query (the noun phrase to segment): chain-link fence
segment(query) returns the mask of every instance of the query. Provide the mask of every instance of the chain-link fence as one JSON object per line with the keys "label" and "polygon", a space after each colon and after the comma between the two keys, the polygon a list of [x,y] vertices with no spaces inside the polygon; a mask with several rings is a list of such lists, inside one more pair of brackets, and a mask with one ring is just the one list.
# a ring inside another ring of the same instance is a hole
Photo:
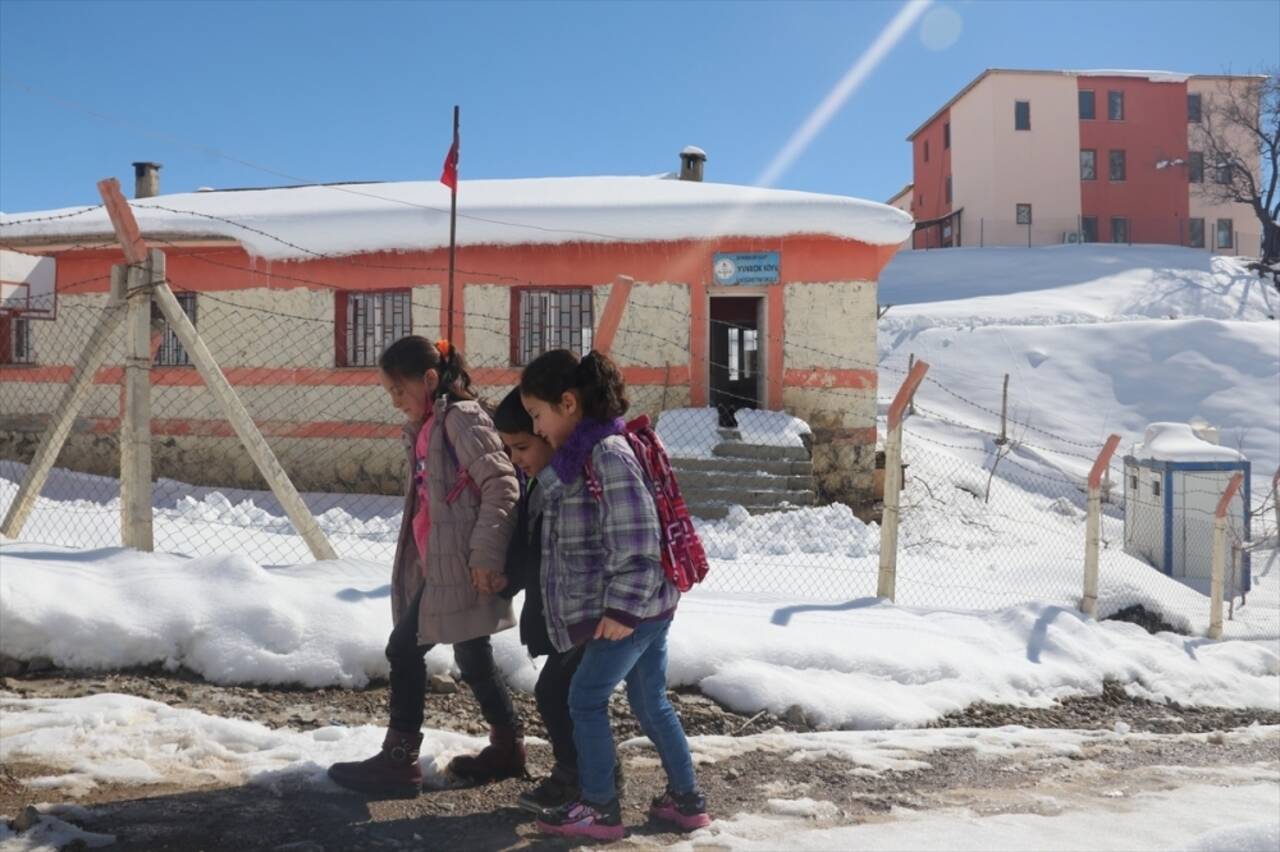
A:
{"label": "chain-link fence", "polygon": [[[636,287],[626,308],[642,319],[618,331],[610,351],[630,372],[633,409],[657,418],[714,567],[705,588],[716,593],[791,601],[847,601],[876,595],[880,556],[878,489],[883,470],[868,470],[867,500],[858,506],[828,499],[822,473],[842,464],[820,424],[754,408],[765,343],[820,353],[821,340],[765,339],[758,324],[710,318],[722,333],[707,368],[719,377],[720,396],[704,407],[691,404],[689,376],[679,374],[693,343],[671,328],[689,328],[688,309],[659,287]],[[373,364],[384,345],[407,333],[439,337],[443,320],[438,270],[423,270],[423,284],[384,291],[350,291],[297,274],[252,269],[249,286],[197,287],[171,273],[172,290],[339,556],[389,563],[398,534],[407,464],[400,416],[388,402]],[[961,610],[990,610],[1033,603],[1079,606],[1086,539],[1084,475],[1100,446],[1011,418],[1009,430],[995,428],[1000,404],[962,399],[942,381],[930,381],[905,432],[896,600],[900,605]],[[311,555],[168,325],[158,314],[151,327],[155,549],[189,555],[233,551],[269,565],[306,561]],[[22,539],[89,549],[120,544],[119,428],[123,410],[123,342],[117,340],[98,373],[73,431],[22,533]],[[543,282],[504,282],[502,287],[468,286],[462,320],[469,367],[480,393],[494,403],[516,382],[521,364],[542,348],[589,345],[610,285],[593,288],[590,301]],[[93,280],[61,289],[56,319],[23,322],[26,359],[0,371],[0,510],[7,509],[88,336],[112,305]],[[1141,609],[1179,630],[1198,631],[1208,616],[1207,588],[1167,577],[1125,545],[1123,461],[1114,460],[1104,503],[1099,616]],[[1231,616],[1248,635],[1280,635],[1280,610],[1248,601],[1249,557],[1257,542],[1275,536],[1264,501],[1254,497],[1253,531],[1232,514],[1233,566],[1228,582]],[[1180,534],[1198,560],[1212,542],[1212,513],[1195,501],[1184,504]],[[825,411],[866,405],[868,390],[818,385],[804,390]],[[247,271],[214,252],[187,256],[227,271],[230,282]],[[964,418],[928,407],[931,398],[957,397],[972,413]],[[895,386],[903,371],[874,363],[862,365]],[[1220,482],[1189,480],[1188,489],[1221,492]]]}

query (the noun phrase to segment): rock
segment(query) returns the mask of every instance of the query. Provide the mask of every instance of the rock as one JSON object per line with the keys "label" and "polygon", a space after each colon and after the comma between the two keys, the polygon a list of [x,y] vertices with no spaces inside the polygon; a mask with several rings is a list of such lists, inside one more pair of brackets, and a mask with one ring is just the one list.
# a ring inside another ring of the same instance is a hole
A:
{"label": "rock", "polygon": [[1114,726],[1115,733],[1122,736],[1127,735],[1131,730],[1131,726],[1123,721],[1117,721]]}
{"label": "rock", "polygon": [[325,847],[315,841],[309,840],[291,842],[273,847],[273,852],[325,852]]}
{"label": "rock", "polygon": [[803,709],[798,705],[791,705],[786,711],[783,718],[789,723],[795,726],[802,727],[807,725],[807,720]]}
{"label": "rock", "polygon": [[30,659],[27,663],[27,672],[37,672],[46,671],[54,668],[52,660],[46,657],[38,656]]}
{"label": "rock", "polygon": [[457,684],[449,674],[438,674],[432,676],[430,682],[430,691],[437,694],[454,694],[458,692],[458,688]]}
{"label": "rock", "polygon": [[28,831],[38,824],[41,819],[41,813],[33,806],[27,806],[22,811],[14,820],[14,830],[20,833]]}
{"label": "rock", "polygon": [[1221,731],[1214,731],[1208,734],[1208,742],[1217,745],[1222,745],[1226,743],[1225,734]]}
{"label": "rock", "polygon": [[25,665],[22,661],[15,658],[0,654],[0,675],[5,677],[21,675],[25,669]]}
{"label": "rock", "polygon": [[731,767],[726,770],[724,777],[728,780],[735,780],[741,777],[741,772],[735,768]]}

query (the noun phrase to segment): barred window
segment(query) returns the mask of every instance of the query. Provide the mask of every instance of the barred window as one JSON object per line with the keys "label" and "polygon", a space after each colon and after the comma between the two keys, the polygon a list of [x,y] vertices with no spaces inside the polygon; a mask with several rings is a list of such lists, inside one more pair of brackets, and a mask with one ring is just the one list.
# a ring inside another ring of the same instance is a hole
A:
{"label": "barred window", "polygon": [[18,316],[2,316],[0,320],[0,343],[4,343],[0,350],[0,364],[34,364],[34,354],[31,336],[31,320]]}
{"label": "barred window", "polygon": [[365,367],[376,366],[381,353],[393,342],[412,333],[411,306],[411,291],[406,289],[380,292],[344,292],[337,294],[336,305],[337,315],[337,365],[341,367]]}
{"label": "barred window", "polygon": [[515,332],[512,337],[512,359],[516,366],[526,365],[543,352],[556,349],[568,349],[580,355],[591,350],[593,343],[593,292],[589,287],[561,289],[522,289],[515,292],[514,316]]}
{"label": "barred window", "polygon": [[[164,320],[162,341],[154,362],[158,366],[190,366],[190,358],[167,320]],[[197,325],[197,315],[196,294],[188,292],[176,292],[174,294],[181,308],[193,325]],[[153,303],[153,315],[160,313],[158,307]]]}

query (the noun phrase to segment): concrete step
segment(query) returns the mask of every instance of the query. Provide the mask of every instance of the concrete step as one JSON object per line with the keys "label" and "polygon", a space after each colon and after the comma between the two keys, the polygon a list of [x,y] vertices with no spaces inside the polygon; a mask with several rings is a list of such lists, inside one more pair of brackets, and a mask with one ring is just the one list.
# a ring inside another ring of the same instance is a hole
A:
{"label": "concrete step", "polygon": [[727,458],[779,461],[806,461],[810,460],[809,452],[803,447],[762,445],[731,441],[721,443],[714,448],[713,453],[716,457]]}
{"label": "concrete step", "polygon": [[811,476],[813,472],[812,462],[807,460],[800,461],[730,458],[719,457],[702,459],[688,458],[672,458],[671,463],[678,476],[691,472],[756,473],[763,473],[778,476]]}
{"label": "concrete step", "polygon": [[748,492],[757,490],[774,491],[816,491],[816,484],[813,477],[802,475],[796,476],[763,474],[757,471],[745,472],[701,471],[677,471],[677,477],[682,489],[735,489]]}
{"label": "concrete step", "polygon": [[682,493],[687,503],[691,505],[728,504],[742,504],[748,502],[752,505],[766,507],[771,506],[775,507],[787,504],[798,506],[812,506],[817,504],[817,495],[814,491],[794,490],[767,491],[754,488],[749,489],[733,488],[726,489],[710,488],[682,488]]}
{"label": "concrete step", "polygon": [[[696,518],[708,521],[722,520],[728,516],[731,504],[717,503],[713,504],[701,504],[697,506],[689,506],[690,514]],[[783,512],[793,511],[798,507],[745,505],[750,515],[759,515]]]}

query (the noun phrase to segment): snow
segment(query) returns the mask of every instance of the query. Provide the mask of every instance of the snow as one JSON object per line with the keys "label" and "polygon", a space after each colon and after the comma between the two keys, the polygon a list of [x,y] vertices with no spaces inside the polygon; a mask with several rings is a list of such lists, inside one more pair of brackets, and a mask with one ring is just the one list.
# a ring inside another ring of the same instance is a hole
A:
{"label": "snow", "polygon": [[[674,850],[814,850],[855,849],[870,852],[911,852],[922,849],[944,849],[959,852],[1023,852],[1027,850],[1074,852],[1081,849],[1123,852],[1180,849],[1191,851],[1274,852],[1275,823],[1257,823],[1258,814],[1275,813],[1280,805],[1280,790],[1274,782],[1228,786],[1190,785],[1166,791],[1145,792],[1119,801],[1076,802],[1060,813],[1004,813],[988,814],[962,807],[920,811],[896,808],[885,818],[852,826],[812,829],[793,820],[745,814],[717,821],[670,848]],[[1240,839],[1241,846],[1216,845],[1222,835]],[[1185,846],[1188,835],[1199,838],[1189,846]],[[1206,837],[1212,845],[1200,845]]]}
{"label": "snow", "polygon": [[1151,82],[1184,83],[1194,75],[1179,72],[1151,70],[1101,69],[1095,70],[1080,70],[1068,72],[1077,76],[1092,77],[1131,77],[1145,79]]}
{"label": "snow", "polygon": [[1270,477],[1280,458],[1280,295],[1237,260],[1181,247],[1088,245],[1027,248],[969,248],[899,253],[881,275],[879,299],[894,306],[878,325],[883,396],[899,384],[911,353],[931,364],[930,375],[916,396],[921,418],[943,417],[998,432],[1002,376],[1009,373],[1010,429],[1058,469],[1082,476],[1092,455],[1112,431],[1121,434],[1125,447],[1141,440],[1149,423],[1188,422],[1198,415],[1218,426],[1222,446],[1240,450],[1253,463],[1253,493],[1260,500],[1270,489]]}
{"label": "snow", "polygon": [[706,158],[706,152],[701,148],[690,144],[681,150],[681,155],[692,156],[699,156]]}
{"label": "snow", "polygon": [[1152,423],[1144,433],[1143,444],[1135,447],[1133,453],[1137,458],[1176,462],[1241,462],[1244,457],[1237,451],[1205,441],[1197,435],[1188,423]]}
{"label": "snow", "polygon": [[[886,205],[850,197],[702,182],[658,180],[644,177],[578,177],[534,179],[461,181],[458,192],[458,241],[460,245],[495,245],[621,242],[711,238],[724,236],[777,237],[798,234],[828,235],[875,245],[897,245],[910,235],[913,225],[910,215]],[[210,234],[237,239],[252,255],[271,260],[310,259],[317,253],[340,255],[379,251],[431,250],[449,245],[449,189],[435,180],[166,195],[130,203],[142,233]],[[52,221],[19,223],[30,218],[62,215],[75,209],[0,216],[0,230],[7,241],[56,236],[71,237],[112,232],[103,209]]]}
{"label": "snow", "polygon": [[828,819],[836,817],[839,813],[839,809],[830,801],[818,801],[805,797],[793,800],[785,799],[767,799],[767,808],[769,812],[783,816],[802,817],[813,819]]}
{"label": "snow", "polygon": [[[915,609],[865,598],[839,603],[799,603],[796,579],[774,572],[774,586],[768,593],[736,594],[699,588],[684,598],[670,637],[669,680],[672,685],[692,685],[739,713],[786,712],[795,705],[816,726],[859,729],[922,725],[978,700],[1043,707],[1056,697],[1100,693],[1104,679],[1116,679],[1135,694],[1158,700],[1280,709],[1280,643],[1231,641],[1205,644],[1173,634],[1152,635],[1129,623],[1089,621],[1073,611],[1040,603],[979,612]],[[361,686],[388,673],[383,651],[390,624],[386,565],[353,559],[265,568],[238,554],[186,559],[114,549],[86,551],[27,544],[2,544],[0,586],[0,652],[21,659],[44,655],[60,666],[107,668],[158,663],[189,668],[212,682]],[[537,672],[511,629],[494,638],[496,661],[516,688],[530,692]],[[453,664],[447,648],[437,648],[426,659],[431,672],[448,671]],[[1145,572],[1196,598],[1200,596],[1142,566]]]}
{"label": "snow", "polygon": [[6,825],[8,818],[0,814],[0,852],[56,852],[79,840],[88,848],[99,848],[114,845],[116,837],[111,835],[87,832],[55,816],[42,815],[37,823],[25,832],[16,832]]}
{"label": "snow", "polygon": [[[324,772],[332,762],[362,759],[379,749],[386,730],[377,726],[327,727],[305,732],[271,728],[256,722],[214,716],[137,697],[105,693],[72,699],[21,699],[0,697],[5,723],[0,745],[0,761],[25,760],[49,766],[60,773],[30,780],[27,785],[81,795],[105,784],[142,785],[162,783],[186,786],[257,784],[270,788],[287,778],[294,783],[332,787]],[[447,787],[444,770],[451,757],[481,747],[480,739],[446,731],[426,730],[421,752],[426,787]]]}
{"label": "snow", "polygon": [[[719,416],[716,410],[711,408],[668,409],[660,414],[656,428],[670,456],[684,458],[713,458],[715,447],[727,439],[719,432]],[[781,447],[801,447],[805,445],[804,437],[811,433],[807,422],[783,412],[742,409],[735,414],[741,439],[743,443]]]}
{"label": "snow", "polygon": [[1227,826],[1205,832],[1184,848],[1186,852],[1273,852],[1280,847],[1280,821],[1272,819]]}

